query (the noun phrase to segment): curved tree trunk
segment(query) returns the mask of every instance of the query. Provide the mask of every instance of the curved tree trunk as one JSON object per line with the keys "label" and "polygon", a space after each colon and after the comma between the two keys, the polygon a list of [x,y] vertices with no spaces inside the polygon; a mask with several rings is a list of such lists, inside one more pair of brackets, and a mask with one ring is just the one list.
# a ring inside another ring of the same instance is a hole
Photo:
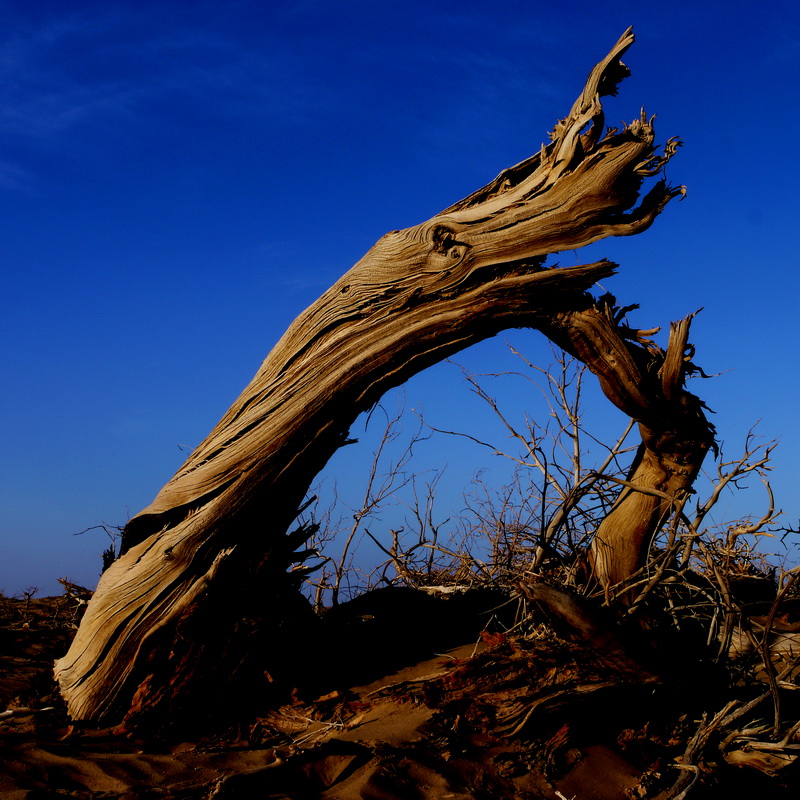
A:
{"label": "curved tree trunk", "polygon": [[[310,531],[287,532],[315,475],[346,439],[350,424],[388,389],[454,352],[510,327],[538,326],[587,305],[586,289],[615,270],[608,261],[565,269],[542,267],[547,254],[646,229],[679,189],[659,181],[636,206],[643,179],[657,174],[676,149],[673,140],[657,155],[652,124],[643,116],[623,130],[605,132],[600,96],[614,93],[618,82],[629,73],[619,59],[634,39],[628,30],[592,74],[569,115],[555,126],[551,143],[527,160],[504,171],[496,180],[423,224],[385,235],[351,270],[294,321],[232,408],[148,507],[130,521],[123,534],[123,554],[104,574],[69,652],[56,664],[56,674],[71,715],[78,720],[124,720],[129,730],[191,722],[199,700],[243,680],[260,680],[265,693],[283,677],[290,681],[302,665],[314,669],[313,653],[304,653],[295,629],[312,623],[287,567],[303,557],[295,553]],[[225,695],[225,705],[234,706],[235,697]]]}
{"label": "curved tree trunk", "polygon": [[672,325],[666,351],[661,350],[640,333],[621,324],[622,311],[615,306],[614,298],[606,295],[585,309],[556,315],[540,328],[555,342],[587,365],[598,377],[604,393],[613,404],[637,422],[642,441],[626,482],[611,510],[602,522],[593,539],[589,554],[592,571],[603,586],[608,588],[629,578],[644,564],[652,540],[670,514],[689,492],[709,449],[715,447],[714,429],[705,416],[702,402],[683,387],[687,375],[698,370],[690,360],[692,349],[687,340],[692,316]]}

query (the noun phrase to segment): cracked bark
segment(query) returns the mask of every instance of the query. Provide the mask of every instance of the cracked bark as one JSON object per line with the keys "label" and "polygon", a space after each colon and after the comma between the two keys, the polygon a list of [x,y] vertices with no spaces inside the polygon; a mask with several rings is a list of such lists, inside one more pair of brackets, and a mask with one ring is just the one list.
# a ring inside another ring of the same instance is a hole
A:
{"label": "cracked bark", "polygon": [[305,626],[314,624],[288,569],[309,532],[301,529],[287,535],[312,479],[345,440],[351,423],[385,392],[431,364],[509,327],[553,328],[588,306],[587,290],[616,269],[607,261],[567,268],[544,268],[546,255],[614,236],[632,235],[646,229],[682,187],[670,187],[660,179],[640,201],[643,180],[658,174],[678,145],[673,139],[659,153],[651,120],[642,115],[622,130],[605,130],[600,96],[615,94],[618,82],[629,74],[620,58],[634,40],[629,29],[595,68],[568,116],[556,125],[549,144],[478,191],[420,225],[386,234],[361,260],[292,323],[240,397],[149,506],[130,521],[123,532],[123,554],[104,574],[67,655],[56,663],[56,675],[71,716],[76,720],[123,721],[129,731],[192,723],[210,691],[232,709],[237,704],[236,684],[269,694],[270,688],[295,679],[302,668],[316,668]]}

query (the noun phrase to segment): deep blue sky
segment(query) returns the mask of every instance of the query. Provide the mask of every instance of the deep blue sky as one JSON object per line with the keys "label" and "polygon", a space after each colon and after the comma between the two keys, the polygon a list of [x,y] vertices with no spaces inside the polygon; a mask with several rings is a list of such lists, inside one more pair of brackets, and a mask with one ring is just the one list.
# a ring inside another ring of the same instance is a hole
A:
{"label": "deep blue sky", "polygon": [[[234,400],[289,322],[387,231],[423,221],[538,149],[555,122],[567,113],[588,72],[630,24],[638,40],[624,59],[634,72],[607,106],[609,123],[634,118],[642,105],[655,114],[660,141],[678,134],[686,144],[669,166],[669,179],[689,189],[643,236],[600,243],[584,255],[563,254],[562,264],[608,256],[622,268],[605,286],[625,302],[642,304],[633,321],[650,328],[704,307],[693,328],[698,364],[721,377],[695,385],[714,411],[721,438],[734,450],[757,419],[763,435],[783,440],[774,460],[774,485],[788,524],[800,518],[797,482],[798,243],[800,15],[795,2],[587,3],[392,1],[60,2],[0,1],[0,257],[3,269],[0,524],[0,588],[11,595],[31,584],[55,592],[57,576],[95,585],[103,534],[72,535],[97,523],[121,524],[150,500]],[[435,425],[479,429],[482,420],[456,368],[445,364],[413,380],[406,390],[407,406],[423,407]],[[478,451],[474,462],[445,440],[434,453],[461,480],[490,456]],[[503,367],[506,345],[493,340],[459,359],[476,371]],[[368,457],[369,444],[331,466],[347,482],[351,463]],[[537,360],[547,355],[530,334],[508,335]],[[507,401],[525,407],[526,395],[512,389]]]}

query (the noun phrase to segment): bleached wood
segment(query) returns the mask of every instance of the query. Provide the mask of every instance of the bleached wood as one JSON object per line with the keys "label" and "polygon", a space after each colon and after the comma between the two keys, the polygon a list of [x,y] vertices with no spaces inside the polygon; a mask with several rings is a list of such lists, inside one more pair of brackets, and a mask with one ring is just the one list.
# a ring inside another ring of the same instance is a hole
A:
{"label": "bleached wood", "polygon": [[631,577],[644,563],[652,540],[667,518],[690,490],[709,449],[715,446],[714,429],[705,416],[702,402],[684,387],[688,371],[695,368],[689,358],[688,337],[692,315],[671,325],[667,349],[663,351],[634,331],[628,331],[630,339],[622,335],[627,330],[619,324],[612,298],[604,297],[587,308],[556,315],[540,328],[555,342],[585,363],[598,377],[604,393],[612,403],[638,423],[641,443],[629,475],[613,507],[601,523],[592,541],[589,556],[594,575],[603,586],[609,587]]}
{"label": "bleached wood", "polygon": [[619,59],[634,40],[629,29],[594,70],[569,115],[555,126],[550,143],[529,159],[502,172],[493,182],[424,223],[388,234],[292,323],[237,401],[148,507],[131,520],[123,533],[124,554],[104,573],[69,653],[56,663],[56,676],[73,719],[106,720],[125,716],[128,727],[163,725],[166,719],[187,716],[192,699],[230,684],[250,670],[285,669],[289,661],[286,625],[302,617],[302,607],[286,570],[306,534],[286,535],[313,477],[345,441],[352,421],[390,389],[425,367],[508,327],[536,326],[560,313],[587,306],[586,289],[615,271],[608,261],[568,268],[543,268],[545,256],[613,236],[630,235],[646,229],[669,201],[682,191],[659,180],[637,206],[642,180],[660,169],[677,146],[671,141],[661,157],[656,150],[652,122],[643,115],[623,130],[605,132],[600,95],[614,93],[618,81],[629,73]]}

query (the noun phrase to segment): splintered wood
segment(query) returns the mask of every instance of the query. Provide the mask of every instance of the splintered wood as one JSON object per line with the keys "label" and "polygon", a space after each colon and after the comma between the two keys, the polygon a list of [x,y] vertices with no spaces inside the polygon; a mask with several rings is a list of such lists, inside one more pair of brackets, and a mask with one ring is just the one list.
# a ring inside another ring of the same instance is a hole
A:
{"label": "splintered wood", "polygon": [[[123,531],[123,555],[104,573],[69,652],[56,663],[56,675],[71,715],[78,720],[124,720],[128,730],[195,724],[202,709],[211,714],[231,712],[249,693],[234,688],[270,675],[272,688],[313,667],[313,622],[288,571],[310,530],[287,534],[313,478],[346,439],[350,424],[385,392],[435,362],[509,327],[547,327],[554,319],[585,312],[593,303],[586,290],[616,270],[608,260],[566,268],[543,266],[549,254],[643,231],[682,189],[660,180],[640,199],[643,179],[657,175],[678,147],[674,139],[659,153],[652,119],[643,114],[621,130],[605,130],[601,96],[615,94],[618,82],[630,73],[620,59],[634,40],[629,29],[595,68],[569,114],[554,127],[550,143],[479,190],[422,224],[385,234],[365,256],[292,323],[240,397],[149,506],[133,518]],[[219,709],[208,709],[208,697],[226,697]],[[648,512],[648,523],[660,515],[660,508]]]}

